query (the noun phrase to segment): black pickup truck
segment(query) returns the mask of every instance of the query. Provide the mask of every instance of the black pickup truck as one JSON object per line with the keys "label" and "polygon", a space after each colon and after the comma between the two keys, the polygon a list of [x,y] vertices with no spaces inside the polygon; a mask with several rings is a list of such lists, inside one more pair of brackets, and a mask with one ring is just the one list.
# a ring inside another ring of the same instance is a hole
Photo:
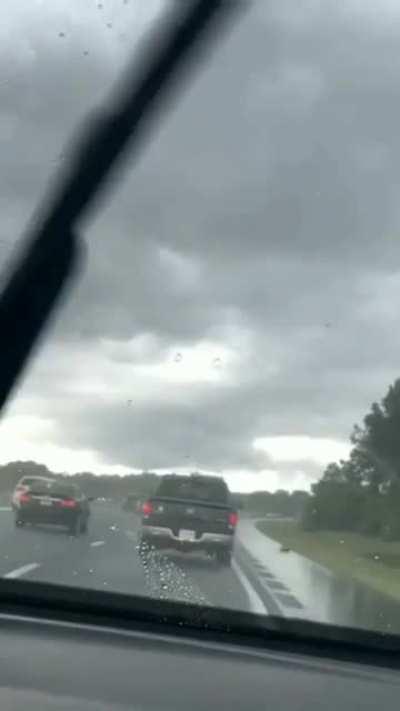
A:
{"label": "black pickup truck", "polygon": [[221,565],[229,566],[232,556],[235,530],[238,520],[238,514],[231,505],[229,490],[223,479],[219,477],[200,475],[181,476],[175,475],[166,475],[162,479],[154,496],[145,501],[142,506],[142,522],[140,534],[140,545],[141,553],[145,553],[151,548],[172,548],[187,552],[200,550],[214,556]]}

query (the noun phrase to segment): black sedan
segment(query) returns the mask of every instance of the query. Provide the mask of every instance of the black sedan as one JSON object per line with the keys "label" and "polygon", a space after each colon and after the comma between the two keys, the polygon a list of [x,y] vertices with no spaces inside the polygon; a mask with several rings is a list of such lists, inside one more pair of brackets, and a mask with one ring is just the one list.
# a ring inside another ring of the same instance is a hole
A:
{"label": "black sedan", "polygon": [[87,532],[89,515],[90,516],[89,499],[73,484],[55,482],[36,486],[19,496],[17,509],[15,513],[15,523],[18,528],[28,524],[52,524],[66,527],[71,534],[76,535]]}

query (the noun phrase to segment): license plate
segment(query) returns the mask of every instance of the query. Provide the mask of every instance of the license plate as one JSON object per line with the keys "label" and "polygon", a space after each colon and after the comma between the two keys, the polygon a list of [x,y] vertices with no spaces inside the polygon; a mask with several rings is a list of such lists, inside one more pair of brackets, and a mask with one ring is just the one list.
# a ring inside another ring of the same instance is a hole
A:
{"label": "license plate", "polygon": [[195,539],[195,532],[191,530],[181,529],[179,533],[179,539],[182,541],[194,541]]}
{"label": "license plate", "polygon": [[47,500],[41,500],[40,503],[41,506],[45,506],[49,507],[52,506],[52,502]]}

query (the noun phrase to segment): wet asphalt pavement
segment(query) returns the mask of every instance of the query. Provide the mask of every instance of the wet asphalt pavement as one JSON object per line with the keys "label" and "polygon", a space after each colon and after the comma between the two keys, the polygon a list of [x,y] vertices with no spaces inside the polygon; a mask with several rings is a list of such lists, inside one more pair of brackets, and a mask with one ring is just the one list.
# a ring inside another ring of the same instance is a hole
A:
{"label": "wet asphalt pavement", "polygon": [[400,634],[400,604],[355,583],[341,580],[319,566],[293,553],[282,553],[280,546],[258,532],[251,521],[241,521],[238,532],[235,559],[231,568],[219,568],[214,561],[199,554],[190,556],[169,552],[152,552],[144,558],[139,555],[137,544],[138,518],[133,514],[124,512],[115,504],[97,504],[92,505],[92,515],[88,534],[75,538],[55,527],[27,527],[16,530],[12,511],[0,509],[0,575],[4,576],[135,594],[269,614],[281,615]]}

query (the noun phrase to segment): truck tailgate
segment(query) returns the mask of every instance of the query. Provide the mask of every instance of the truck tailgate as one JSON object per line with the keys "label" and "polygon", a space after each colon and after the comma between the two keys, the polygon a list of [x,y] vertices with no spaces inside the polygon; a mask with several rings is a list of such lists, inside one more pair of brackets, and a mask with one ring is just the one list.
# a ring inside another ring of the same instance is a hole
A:
{"label": "truck tailgate", "polygon": [[176,536],[182,528],[192,530],[199,535],[206,532],[211,533],[223,533],[227,534],[232,533],[232,528],[230,525],[229,518],[232,510],[229,506],[207,502],[200,502],[197,500],[183,499],[164,497],[154,497],[149,500],[152,506],[152,511],[143,522],[145,524],[170,528]]}

